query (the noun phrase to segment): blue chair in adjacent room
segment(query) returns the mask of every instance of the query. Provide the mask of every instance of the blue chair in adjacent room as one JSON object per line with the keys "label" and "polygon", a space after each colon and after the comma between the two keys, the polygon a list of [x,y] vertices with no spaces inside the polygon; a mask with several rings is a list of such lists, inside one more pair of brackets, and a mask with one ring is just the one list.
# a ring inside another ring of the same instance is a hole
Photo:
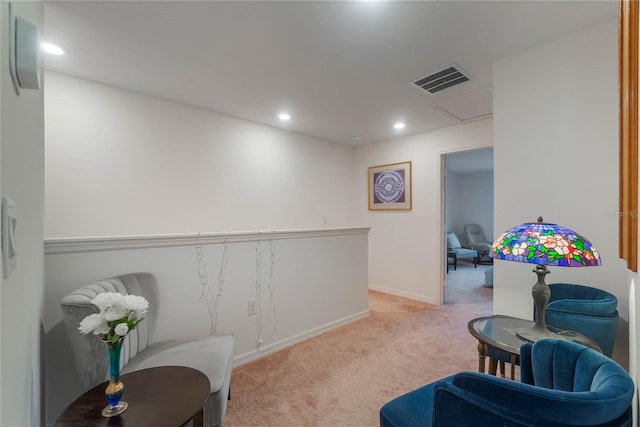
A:
{"label": "blue chair in adjacent room", "polygon": [[448,252],[452,252],[456,254],[457,260],[463,259],[468,260],[473,262],[475,268],[477,268],[477,264],[478,252],[475,250],[468,247],[464,247],[460,242],[456,234],[452,232],[447,232],[447,248]]}
{"label": "blue chair in adjacent room", "polygon": [[552,339],[544,339],[534,343],[524,344],[521,348],[521,382],[514,381],[474,372],[462,372],[416,389],[385,404],[380,411],[380,427],[450,427],[454,426],[493,427],[543,427],[591,426],[596,427],[627,427],[632,425],[632,402],[634,391],[634,381],[619,364],[594,350],[572,342]]}
{"label": "blue chair in adjacent room", "polygon": [[481,226],[477,224],[464,224],[464,232],[466,241],[470,248],[476,250],[482,256],[488,253],[492,246],[492,242],[486,238]]}

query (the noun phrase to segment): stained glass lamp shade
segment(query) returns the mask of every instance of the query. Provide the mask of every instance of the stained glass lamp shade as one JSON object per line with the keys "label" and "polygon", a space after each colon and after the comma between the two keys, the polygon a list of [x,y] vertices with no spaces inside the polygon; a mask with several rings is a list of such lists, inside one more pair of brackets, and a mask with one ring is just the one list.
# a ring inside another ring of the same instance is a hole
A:
{"label": "stained glass lamp shade", "polygon": [[518,336],[530,341],[536,341],[541,338],[550,337],[559,337],[547,329],[545,318],[545,310],[550,297],[550,290],[545,281],[545,276],[550,273],[547,266],[574,267],[601,266],[601,258],[595,246],[588,240],[571,229],[556,224],[544,223],[541,217],[534,223],[525,223],[512,228],[501,234],[495,240],[489,253],[490,257],[501,260],[523,262],[537,265],[534,270],[538,277],[538,281],[533,285],[532,292],[536,313],[535,325],[529,329],[516,331]]}

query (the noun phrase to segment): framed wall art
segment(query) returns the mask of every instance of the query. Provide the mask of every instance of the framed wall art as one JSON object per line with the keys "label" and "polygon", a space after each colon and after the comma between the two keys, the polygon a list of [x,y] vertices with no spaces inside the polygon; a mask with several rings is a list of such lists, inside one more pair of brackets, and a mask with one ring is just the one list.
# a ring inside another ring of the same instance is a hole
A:
{"label": "framed wall art", "polygon": [[368,196],[369,210],[412,210],[412,194],[411,181],[412,183],[411,161],[368,167]]}

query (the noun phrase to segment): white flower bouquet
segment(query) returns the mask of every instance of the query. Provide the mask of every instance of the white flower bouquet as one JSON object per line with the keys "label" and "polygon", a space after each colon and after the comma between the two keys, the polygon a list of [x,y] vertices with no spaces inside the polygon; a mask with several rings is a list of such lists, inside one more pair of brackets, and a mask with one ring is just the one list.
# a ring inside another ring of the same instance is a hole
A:
{"label": "white flower bouquet", "polygon": [[147,300],[143,297],[134,295],[125,295],[115,292],[106,292],[96,296],[91,302],[100,309],[99,313],[89,315],[82,320],[78,329],[85,335],[92,332],[96,335],[99,335],[101,340],[114,343],[125,336],[139,324],[143,319],[142,315],[147,311],[149,305]]}

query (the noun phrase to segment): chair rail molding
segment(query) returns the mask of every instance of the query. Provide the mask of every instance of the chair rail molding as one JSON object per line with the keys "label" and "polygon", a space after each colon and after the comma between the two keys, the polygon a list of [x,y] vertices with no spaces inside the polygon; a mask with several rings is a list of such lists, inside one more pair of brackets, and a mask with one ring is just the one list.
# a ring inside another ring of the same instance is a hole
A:
{"label": "chair rail molding", "polygon": [[371,227],[340,227],[338,228],[277,230],[253,231],[211,232],[159,235],[143,235],[100,237],[58,238],[46,239],[44,245],[46,255],[88,252],[121,250],[178,246],[193,246],[197,244],[207,245],[211,244],[248,242],[338,236],[361,234],[368,234]]}

